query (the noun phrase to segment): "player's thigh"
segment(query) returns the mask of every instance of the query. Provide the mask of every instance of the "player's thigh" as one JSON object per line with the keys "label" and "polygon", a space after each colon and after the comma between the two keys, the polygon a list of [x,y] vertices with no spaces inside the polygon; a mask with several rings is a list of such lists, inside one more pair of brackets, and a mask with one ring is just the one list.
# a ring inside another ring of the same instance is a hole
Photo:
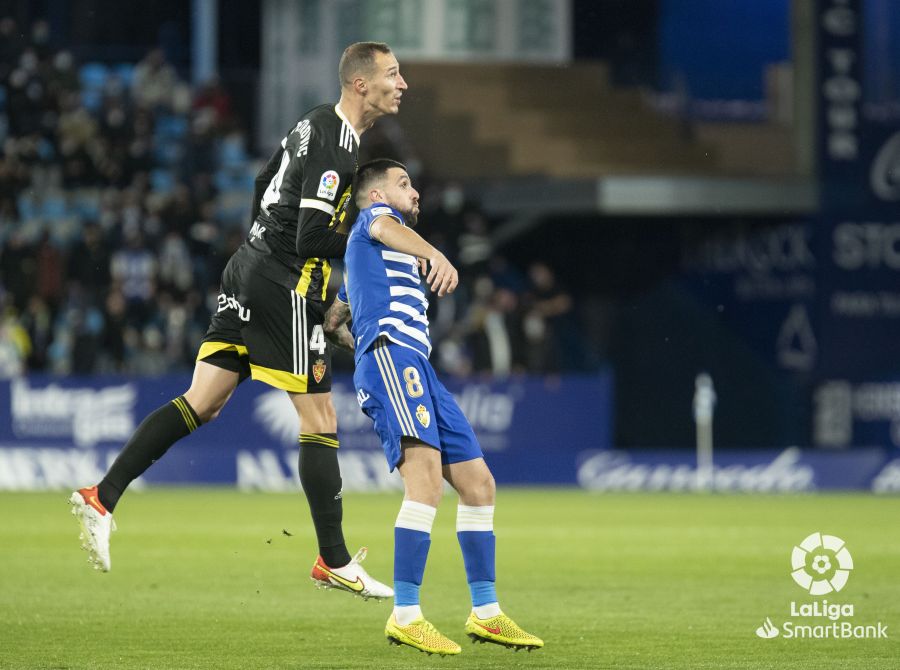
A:
{"label": "player's thigh", "polygon": [[[324,307],[321,303],[307,300],[292,290],[256,274],[249,274],[242,285],[248,308],[241,332],[249,353],[250,371],[252,378],[292,393],[327,394],[331,389],[331,350],[324,336]],[[326,405],[331,401],[322,401]]]}
{"label": "player's thigh", "polygon": [[402,442],[402,456],[397,467],[403,480],[406,499],[436,507],[440,500],[442,493],[442,477],[440,453],[431,446],[413,438],[403,437]]}
{"label": "player's thigh", "polygon": [[483,452],[470,423],[453,396],[442,384],[429,364],[424,373],[428,378],[428,387],[431,392],[432,400],[435,410],[435,421],[442,447],[442,462],[446,465],[465,462],[476,459],[483,459]]}
{"label": "player's thigh", "polygon": [[223,368],[200,360],[196,362],[190,389],[183,395],[185,399],[197,414],[203,424],[215,418],[230,398],[240,380],[239,372]]}
{"label": "player's thigh", "polygon": [[226,266],[221,278],[216,310],[211,316],[209,328],[201,341],[201,345],[196,360],[203,360],[210,364],[238,373],[242,381],[249,376],[248,353],[242,333],[246,312],[241,308],[237,297],[241,275],[240,263],[233,257]]}
{"label": "player's thigh", "polygon": [[440,451],[441,445],[436,426],[432,419],[433,409],[430,395],[421,383],[418,359],[425,360],[415,352],[398,346],[386,346],[380,343],[360,356],[354,372],[354,382],[360,407],[373,421],[391,470],[401,461],[401,441],[405,438],[415,439]]}
{"label": "player's thigh", "polygon": [[300,418],[300,432],[305,433],[337,433],[337,420],[331,392],[324,393],[289,393],[290,398]]}
{"label": "player's thigh", "polygon": [[216,417],[227,402],[237,385],[250,376],[248,352],[241,333],[242,320],[239,312],[229,297],[234,295],[235,271],[235,262],[231,261],[226,267],[221,280],[216,312],[212,315],[209,327],[201,343],[197,357],[191,385],[184,397],[204,423]]}

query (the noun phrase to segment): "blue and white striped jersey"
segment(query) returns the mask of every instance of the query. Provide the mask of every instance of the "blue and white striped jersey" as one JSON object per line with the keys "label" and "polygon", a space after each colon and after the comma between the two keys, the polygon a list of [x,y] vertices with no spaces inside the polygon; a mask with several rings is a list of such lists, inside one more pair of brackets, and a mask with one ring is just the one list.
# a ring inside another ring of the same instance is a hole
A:
{"label": "blue and white striped jersey", "polygon": [[369,227],[376,218],[387,214],[405,226],[402,214],[386,204],[376,203],[360,212],[350,232],[344,258],[346,291],[352,315],[356,363],[378,337],[383,336],[395,343],[412,349],[428,359],[432,348],[426,312],[429,303],[424,293],[427,286],[421,279],[417,260],[414,256],[394,251],[371,236]]}

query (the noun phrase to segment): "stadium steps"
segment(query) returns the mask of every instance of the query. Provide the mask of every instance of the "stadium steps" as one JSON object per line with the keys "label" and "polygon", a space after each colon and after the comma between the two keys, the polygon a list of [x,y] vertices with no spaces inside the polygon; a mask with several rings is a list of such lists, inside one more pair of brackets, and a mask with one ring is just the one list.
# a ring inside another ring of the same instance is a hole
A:
{"label": "stadium steps", "polygon": [[514,64],[467,64],[405,63],[402,70],[412,89],[404,98],[404,110],[398,119],[412,142],[436,174],[449,178],[486,176],[498,173],[523,176],[536,174],[560,177],[588,177],[615,174],[661,174],[757,176],[782,176],[796,174],[797,165],[791,128],[768,123],[717,123],[697,122],[687,126],[677,119],[656,111],[639,90],[613,87],[604,64],[577,63],[567,67]]}
{"label": "stadium steps", "polygon": [[402,104],[401,123],[405,133],[411,140],[418,155],[434,174],[449,178],[470,178],[493,174],[503,174],[507,169],[510,147],[505,143],[496,141],[490,138],[475,137],[475,121],[470,114],[437,109],[436,93],[432,87],[424,85],[405,95]]}
{"label": "stadium steps", "polygon": [[731,174],[740,174],[751,173],[755,175],[770,177],[785,177],[796,176],[798,172],[798,160],[793,133],[790,127],[776,124],[742,123],[707,123],[696,124],[696,133],[701,142],[718,146],[717,155],[720,173]]}

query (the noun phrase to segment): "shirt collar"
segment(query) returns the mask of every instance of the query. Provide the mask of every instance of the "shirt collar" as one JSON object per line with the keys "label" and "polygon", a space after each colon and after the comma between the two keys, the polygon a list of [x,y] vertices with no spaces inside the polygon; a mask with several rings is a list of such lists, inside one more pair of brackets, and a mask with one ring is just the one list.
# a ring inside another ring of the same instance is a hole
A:
{"label": "shirt collar", "polygon": [[348,125],[355,138],[357,145],[360,143],[360,137],[353,125],[347,118],[338,103],[334,106],[334,110],[337,115]]}

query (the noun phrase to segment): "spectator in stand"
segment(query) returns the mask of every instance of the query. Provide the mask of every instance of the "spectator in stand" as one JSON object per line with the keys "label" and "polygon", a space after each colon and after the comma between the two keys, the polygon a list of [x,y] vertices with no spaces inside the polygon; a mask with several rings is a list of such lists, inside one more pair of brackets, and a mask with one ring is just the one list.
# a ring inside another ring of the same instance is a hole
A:
{"label": "spectator in stand", "polygon": [[185,151],[185,159],[182,163],[182,178],[189,183],[197,174],[211,174],[215,172],[216,166],[215,144],[216,140],[212,124],[213,113],[208,110],[195,115],[191,122],[189,134]]}
{"label": "spectator in stand", "polygon": [[74,67],[74,59],[70,51],[60,51],[53,56],[52,63],[47,69],[46,79],[48,96],[57,104],[68,94],[77,92],[79,88],[78,77]]}
{"label": "spectator in stand", "polygon": [[43,88],[39,81],[35,82],[29,74],[23,68],[16,68],[11,73],[8,79],[7,93],[8,99],[6,104],[9,130],[10,135],[14,137],[26,137],[39,132],[41,128],[40,122],[41,116],[41,103],[43,99]]}
{"label": "spectator in stand", "polygon": [[26,370],[26,361],[32,348],[27,333],[15,317],[15,311],[7,308],[0,315],[0,379],[10,379],[22,375]]}
{"label": "spectator in stand", "polygon": [[527,342],[528,366],[531,371],[546,373],[557,373],[561,371],[565,353],[561,349],[564,341],[563,332],[567,326],[566,322],[573,309],[572,297],[560,286],[552,269],[546,263],[539,261],[530,265],[528,273],[531,285],[526,297],[526,311],[523,324],[523,328]]}
{"label": "spectator in stand", "polygon": [[36,273],[37,282],[36,289],[36,294],[46,302],[54,313],[59,307],[65,291],[64,283],[65,271],[65,259],[63,254],[50,237],[49,231],[45,228],[35,253]]}
{"label": "spectator in stand", "polygon": [[102,336],[104,359],[101,369],[111,372],[124,372],[126,355],[127,307],[126,299],[119,286],[114,285],[109,289],[104,306],[104,330]]}
{"label": "spectator in stand", "polygon": [[77,93],[70,93],[63,98],[56,134],[63,174],[63,186],[70,188],[92,186],[99,183],[99,176],[89,150],[98,132],[98,124],[86,109],[80,105],[80,100]]}
{"label": "spectator in stand", "polygon": [[189,234],[192,226],[199,220],[199,214],[189,186],[184,183],[177,183],[165,206],[162,217],[167,231],[176,233],[181,236],[185,236]]}
{"label": "spectator in stand", "polygon": [[148,52],[144,59],[138,63],[134,70],[132,93],[134,99],[137,104],[151,110],[158,110],[171,111],[173,107],[173,95],[178,79],[176,71],[166,60],[164,52],[158,47]]}
{"label": "spectator in stand", "polygon": [[519,300],[515,293],[506,288],[496,287],[490,277],[481,274],[474,283],[474,296],[463,322],[467,348],[471,357],[471,369],[477,373],[490,375],[496,378],[504,378],[515,372],[521,372],[523,368],[520,314],[518,310]]}
{"label": "spectator in stand", "polygon": [[36,273],[35,250],[29,243],[21,231],[13,230],[7,239],[0,254],[0,280],[7,294],[7,304],[17,312],[21,312],[28,303],[30,296],[34,294],[36,283]]}
{"label": "spectator in stand", "polygon": [[463,231],[457,238],[458,250],[458,258],[461,271],[465,272],[468,277],[473,277],[484,272],[493,252],[493,246],[489,233],[487,220],[480,211],[471,208],[462,215]]}
{"label": "spectator in stand", "polygon": [[158,256],[159,270],[158,274],[160,291],[164,291],[182,300],[193,286],[193,271],[188,247],[184,238],[180,233],[171,230],[163,239],[161,243]]}
{"label": "spectator in stand", "polygon": [[212,127],[220,131],[224,131],[230,128],[231,122],[232,106],[231,99],[218,76],[214,77],[201,86],[194,99],[193,104],[194,113],[204,113],[209,114]]}
{"label": "spectator in stand", "polygon": [[30,344],[27,361],[28,370],[42,371],[47,369],[48,359],[48,352],[53,340],[53,316],[50,309],[45,301],[37,295],[31,295],[26,308],[19,321],[22,327],[26,331]]}
{"label": "spectator in stand", "polygon": [[45,20],[39,19],[32,24],[29,44],[29,48],[33,51],[40,62],[47,62],[52,55],[51,36],[49,23]]}
{"label": "spectator in stand", "polygon": [[29,186],[30,172],[27,167],[19,158],[16,152],[17,142],[14,138],[6,141],[6,155],[0,155],[0,224],[18,218],[18,206],[17,201],[20,194]]}
{"label": "spectator in stand", "polygon": [[25,44],[22,38],[17,24],[13,18],[9,17],[0,18],[0,81],[6,81],[10,74],[17,65],[18,60],[24,48]]}
{"label": "spectator in stand", "polygon": [[101,228],[96,222],[89,222],[83,227],[81,239],[75,242],[70,252],[71,261],[68,265],[68,281],[78,285],[87,295],[93,304],[99,304],[109,284],[110,276],[110,253]]}
{"label": "spectator in stand", "polygon": [[126,247],[113,253],[111,260],[110,274],[121,290],[126,303],[126,317],[129,325],[138,327],[152,315],[153,303],[156,293],[156,283],[158,267],[156,256],[145,246],[142,233],[138,230],[130,233],[125,239]]}

